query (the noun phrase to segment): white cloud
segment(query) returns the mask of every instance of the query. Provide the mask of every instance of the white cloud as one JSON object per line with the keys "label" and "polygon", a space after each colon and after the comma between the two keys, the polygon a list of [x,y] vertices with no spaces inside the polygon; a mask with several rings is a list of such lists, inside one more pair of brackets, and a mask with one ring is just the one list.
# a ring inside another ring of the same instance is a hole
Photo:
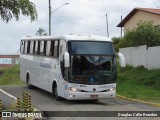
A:
{"label": "white cloud", "polygon": [[[159,2],[158,0],[150,0],[152,1],[144,0],[136,0],[138,1],[132,0],[116,0],[112,1],[108,0],[56,0],[51,0],[52,10],[54,10],[60,6],[65,3],[69,3],[70,4],[66,5],[63,6],[52,14],[52,35],[71,34],[69,33],[82,34],[93,34],[107,36],[106,27],[106,18],[105,14],[107,14],[108,18],[109,26],[109,32],[111,37],[114,36],[120,36],[120,28],[116,27],[119,22],[120,22],[121,16],[125,17],[134,7],[157,7],[154,5],[156,2],[157,6]],[[31,23],[29,17],[27,17],[21,16],[19,21],[15,21],[14,19],[8,23],[6,23],[2,21],[0,21],[0,37],[1,35],[0,44],[0,54],[15,54],[19,48],[20,39],[24,36],[33,35],[31,36],[35,35],[39,27],[40,27],[44,28],[48,33],[48,0],[30,0],[36,5],[38,12],[38,20],[35,21]]]}

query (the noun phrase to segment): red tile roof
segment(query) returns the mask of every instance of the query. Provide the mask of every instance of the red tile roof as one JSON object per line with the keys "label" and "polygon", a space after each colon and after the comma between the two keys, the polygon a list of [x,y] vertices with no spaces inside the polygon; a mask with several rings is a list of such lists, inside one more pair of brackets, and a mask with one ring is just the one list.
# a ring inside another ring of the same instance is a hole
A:
{"label": "red tile roof", "polygon": [[126,22],[138,11],[143,11],[148,12],[153,14],[157,14],[160,15],[160,9],[146,8],[134,8],[121,22],[116,26],[119,27],[123,27]]}

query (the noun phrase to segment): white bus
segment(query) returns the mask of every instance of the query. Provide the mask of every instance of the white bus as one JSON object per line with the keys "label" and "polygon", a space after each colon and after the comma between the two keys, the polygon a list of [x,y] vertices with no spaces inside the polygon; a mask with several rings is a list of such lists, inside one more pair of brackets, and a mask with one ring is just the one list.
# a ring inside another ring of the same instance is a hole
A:
{"label": "white bus", "polygon": [[97,100],[101,98],[108,98],[115,97],[116,93],[116,81],[117,77],[116,62],[116,55],[114,50],[113,43],[110,39],[105,37],[92,35],[88,36],[78,35],[63,35],[65,36],[53,37],[49,36],[31,37],[26,37],[22,38],[20,48],[21,53],[20,58],[20,76],[22,80],[26,82],[28,88],[32,88],[34,86],[45,90],[50,92],[54,95],[56,99],[64,98],[70,100],[84,100],[86,99]]}

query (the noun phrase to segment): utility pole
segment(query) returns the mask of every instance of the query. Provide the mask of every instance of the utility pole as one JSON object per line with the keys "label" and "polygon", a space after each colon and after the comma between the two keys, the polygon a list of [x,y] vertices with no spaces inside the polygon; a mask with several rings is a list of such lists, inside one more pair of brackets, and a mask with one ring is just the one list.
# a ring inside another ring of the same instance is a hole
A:
{"label": "utility pole", "polygon": [[51,36],[51,0],[49,0],[49,36]]}
{"label": "utility pole", "polygon": [[107,35],[109,39],[109,35],[108,24],[108,18],[106,13],[106,19],[107,31]]}
{"label": "utility pole", "polygon": [[70,3],[65,3],[63,4],[53,11],[50,10],[52,10],[51,7],[51,0],[49,0],[49,36],[51,36],[51,14],[56,11],[60,8],[65,5],[68,5]]}
{"label": "utility pole", "polygon": [[[121,28],[121,40],[122,38],[122,26]],[[121,22],[122,20],[122,14],[121,16]]]}

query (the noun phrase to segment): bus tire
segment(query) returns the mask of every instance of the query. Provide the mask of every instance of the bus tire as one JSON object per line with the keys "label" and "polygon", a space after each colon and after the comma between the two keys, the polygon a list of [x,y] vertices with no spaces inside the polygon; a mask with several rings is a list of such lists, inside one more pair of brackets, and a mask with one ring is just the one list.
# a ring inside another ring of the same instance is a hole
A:
{"label": "bus tire", "polygon": [[58,96],[58,88],[56,83],[53,83],[53,89],[52,87],[53,91],[53,94],[56,100],[61,100],[61,98],[62,97]]}
{"label": "bus tire", "polygon": [[98,102],[100,100],[98,99],[95,99],[91,101],[95,102]]}
{"label": "bus tire", "polygon": [[26,81],[27,87],[28,89],[32,89],[33,87],[34,86],[29,83],[30,79],[29,73],[27,73],[26,77]]}

